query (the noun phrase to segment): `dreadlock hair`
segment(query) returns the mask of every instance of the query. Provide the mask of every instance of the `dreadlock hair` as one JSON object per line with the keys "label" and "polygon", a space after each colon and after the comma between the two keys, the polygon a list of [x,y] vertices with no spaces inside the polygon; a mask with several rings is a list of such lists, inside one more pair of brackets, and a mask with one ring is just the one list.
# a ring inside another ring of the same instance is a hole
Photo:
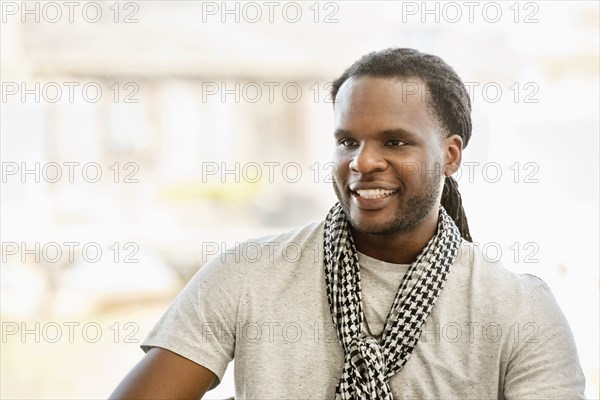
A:
{"label": "dreadlock hair", "polygon": [[[370,53],[362,57],[352,65],[337,79],[332,84],[331,93],[334,104],[339,89],[347,79],[363,76],[401,79],[412,77],[418,78],[426,85],[426,89],[430,93],[428,106],[442,128],[443,133],[448,137],[453,134],[457,134],[463,139],[463,149],[467,146],[472,131],[471,116],[471,102],[467,91],[462,81],[455,71],[439,57],[408,48],[392,48]],[[466,216],[462,204],[462,200],[456,180],[450,176],[446,177],[441,199],[441,204],[457,225],[462,237],[472,242]]]}

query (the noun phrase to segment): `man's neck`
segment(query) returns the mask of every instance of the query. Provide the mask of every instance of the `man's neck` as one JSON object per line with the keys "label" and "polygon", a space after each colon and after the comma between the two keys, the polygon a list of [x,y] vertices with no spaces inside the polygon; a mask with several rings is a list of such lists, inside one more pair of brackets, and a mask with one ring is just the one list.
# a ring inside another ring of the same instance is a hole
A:
{"label": "man's neck", "polygon": [[355,245],[358,251],[366,255],[379,260],[391,263],[400,264],[411,264],[421,252],[430,239],[436,234],[439,210],[435,209],[431,213],[427,215],[419,225],[410,231],[386,235],[384,234],[372,234],[359,232],[351,228],[352,233]]}

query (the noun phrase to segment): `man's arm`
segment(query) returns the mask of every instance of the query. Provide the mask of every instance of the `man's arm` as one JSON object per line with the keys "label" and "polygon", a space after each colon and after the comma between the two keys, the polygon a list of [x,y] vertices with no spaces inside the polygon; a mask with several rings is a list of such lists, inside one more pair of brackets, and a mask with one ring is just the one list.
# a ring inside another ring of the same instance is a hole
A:
{"label": "man's arm", "polygon": [[533,290],[527,300],[525,309],[520,313],[519,328],[523,332],[513,349],[506,373],[504,396],[506,400],[533,399],[584,399],[585,379],[581,368],[575,343],[570,326],[546,283]]}
{"label": "man's arm", "polygon": [[200,399],[216,379],[216,375],[208,369],[170,351],[155,346],[149,350],[142,359],[122,381],[108,398],[113,399]]}

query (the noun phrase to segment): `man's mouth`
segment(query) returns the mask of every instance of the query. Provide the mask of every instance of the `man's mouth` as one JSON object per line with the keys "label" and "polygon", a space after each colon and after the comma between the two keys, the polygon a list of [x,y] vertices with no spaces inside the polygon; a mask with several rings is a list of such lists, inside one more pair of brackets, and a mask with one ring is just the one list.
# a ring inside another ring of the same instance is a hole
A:
{"label": "man's mouth", "polygon": [[375,189],[359,189],[355,191],[352,191],[353,194],[365,199],[378,199],[388,197],[396,193],[398,190],[394,190],[382,189],[379,188]]}

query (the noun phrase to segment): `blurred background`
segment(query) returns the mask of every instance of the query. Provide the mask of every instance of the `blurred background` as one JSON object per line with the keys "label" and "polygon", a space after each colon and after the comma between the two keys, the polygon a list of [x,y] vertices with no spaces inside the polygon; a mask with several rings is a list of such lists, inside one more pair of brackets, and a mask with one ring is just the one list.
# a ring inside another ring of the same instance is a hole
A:
{"label": "blurred background", "polygon": [[[458,179],[473,238],[483,246],[489,259],[499,259],[510,270],[535,274],[548,283],[571,325],[586,377],[588,398],[599,398],[599,209],[599,4],[591,1],[505,2],[204,2],[197,1],[69,2],[1,2],[1,64],[2,97],[0,120],[2,172],[1,201],[1,307],[0,398],[105,398],[143,354],[138,346],[184,284],[217,251],[248,238],[283,231],[324,217],[335,199],[330,183],[333,117],[328,85],[362,54],[390,47],[411,47],[443,57],[467,83],[473,102],[473,138],[465,151]],[[234,394],[231,364],[223,383],[205,397],[221,399]]]}

